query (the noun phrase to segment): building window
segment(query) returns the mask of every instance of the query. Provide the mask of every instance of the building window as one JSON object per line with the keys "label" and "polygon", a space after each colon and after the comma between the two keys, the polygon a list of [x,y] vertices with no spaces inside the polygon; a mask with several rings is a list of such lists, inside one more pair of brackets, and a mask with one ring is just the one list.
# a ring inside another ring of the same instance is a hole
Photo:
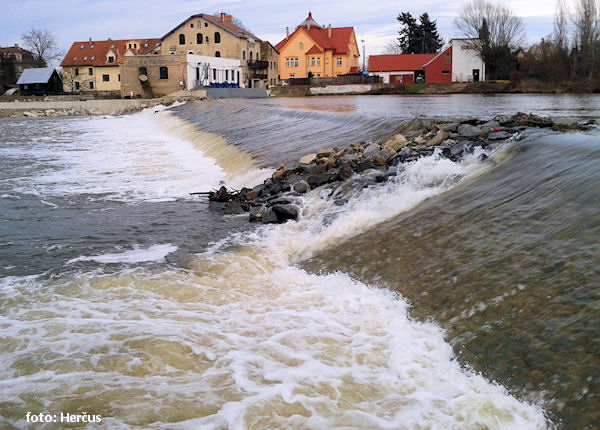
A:
{"label": "building window", "polygon": [[120,74],[118,74],[118,81],[120,82],[121,81],[120,76]]}
{"label": "building window", "polygon": [[256,54],[256,60],[259,60],[260,59],[260,55],[258,51]]}
{"label": "building window", "polygon": [[78,90],[80,89],[80,84],[79,82],[75,82],[75,89]]}
{"label": "building window", "polygon": [[246,52],[244,49],[242,53],[243,60],[247,59],[246,58]]}
{"label": "building window", "polygon": [[253,59],[253,53],[254,52],[250,51],[250,58],[249,58],[251,62]]}
{"label": "building window", "polygon": [[202,33],[197,33],[197,44],[203,44],[203,37]]}
{"label": "building window", "polygon": [[229,79],[229,70],[225,70],[225,80],[228,81]]}
{"label": "building window", "polygon": [[75,68],[74,73],[75,76],[78,76],[79,74],[79,69],[77,68]]}
{"label": "building window", "polygon": [[131,43],[128,45],[129,49],[133,48],[132,47],[132,44]]}
{"label": "building window", "polygon": [[450,53],[446,53],[445,56],[445,64],[451,64],[451,55]]}
{"label": "building window", "polygon": [[321,77],[321,74],[319,73],[317,73],[317,77]]}
{"label": "building window", "polygon": [[94,89],[94,82],[92,81],[89,82],[89,87],[90,89]]}
{"label": "building window", "polygon": [[90,76],[93,75],[93,68],[88,68],[88,73]]}
{"label": "building window", "polygon": [[168,79],[168,68],[166,67],[160,67],[159,71],[160,77],[161,80],[166,79]]}
{"label": "building window", "polygon": [[204,25],[206,27],[208,27],[208,23],[205,22]]}
{"label": "building window", "polygon": [[179,43],[180,45],[184,45],[185,43],[185,36],[184,34],[180,34],[179,37]]}
{"label": "building window", "polygon": [[145,67],[140,67],[138,70],[139,75],[146,75],[147,77],[147,68]]}
{"label": "building window", "polygon": [[315,57],[311,57],[311,66],[315,66]]}
{"label": "building window", "polygon": [[441,74],[444,75],[449,75],[450,73],[450,71],[444,70],[446,71],[442,71]]}
{"label": "building window", "polygon": [[220,43],[221,41],[220,33],[219,32],[215,32],[214,35],[214,43]]}
{"label": "building window", "polygon": [[341,57],[337,57],[336,62],[336,63],[338,67],[342,66],[342,59]]}
{"label": "building window", "polygon": [[289,67],[289,59],[286,58],[286,67]]}
{"label": "building window", "polygon": [[207,36],[206,35],[205,40],[208,44],[209,42],[209,37]]}
{"label": "building window", "polygon": [[109,75],[107,74],[103,74],[102,77],[103,82],[109,82]]}
{"label": "building window", "polygon": [[301,41],[299,44],[299,49],[302,50],[303,50],[303,44]]}
{"label": "building window", "polygon": [[290,74],[290,78],[294,79],[293,78],[296,76],[294,74]]}
{"label": "building window", "polygon": [[113,56],[109,56],[108,59],[108,63],[114,63],[114,58]]}
{"label": "building window", "polygon": [[298,67],[298,58],[295,58],[294,62],[294,66],[297,67]]}
{"label": "building window", "polygon": [[213,81],[216,81],[216,69],[213,69]]}
{"label": "building window", "polygon": [[215,53],[215,57],[220,57],[221,56],[220,51],[216,51]]}
{"label": "building window", "polygon": [[192,23],[190,23],[190,27],[193,28],[194,26],[194,24]]}
{"label": "building window", "polygon": [[321,64],[320,57],[317,57],[316,62],[317,60],[317,66],[321,66],[319,65]]}

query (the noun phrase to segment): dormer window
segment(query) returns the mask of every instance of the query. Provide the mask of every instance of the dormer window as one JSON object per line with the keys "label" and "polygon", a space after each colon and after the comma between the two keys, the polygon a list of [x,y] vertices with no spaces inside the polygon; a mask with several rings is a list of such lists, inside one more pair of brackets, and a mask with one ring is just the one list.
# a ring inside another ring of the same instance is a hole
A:
{"label": "dormer window", "polygon": [[90,47],[91,47],[92,50],[94,47],[93,43]]}
{"label": "dormer window", "polygon": [[145,48],[148,47],[148,43],[145,43],[144,46]]}
{"label": "dormer window", "polygon": [[114,62],[114,58],[113,56],[109,56],[107,59],[108,63],[112,63]]}
{"label": "dormer window", "polygon": [[78,58],[76,55],[73,59],[74,62],[77,61],[77,57]]}
{"label": "dormer window", "polygon": [[95,56],[92,56],[91,59],[91,61],[95,60]]}
{"label": "dormer window", "polygon": [[80,47],[80,49],[84,49],[84,45],[82,44]]}
{"label": "dormer window", "polygon": [[86,56],[82,59],[85,61],[89,58]]}
{"label": "dormer window", "polygon": [[115,49],[115,45],[113,45],[115,44],[111,45],[111,49]]}
{"label": "dormer window", "polygon": [[128,45],[129,49],[133,48],[132,47],[132,44],[131,43]]}

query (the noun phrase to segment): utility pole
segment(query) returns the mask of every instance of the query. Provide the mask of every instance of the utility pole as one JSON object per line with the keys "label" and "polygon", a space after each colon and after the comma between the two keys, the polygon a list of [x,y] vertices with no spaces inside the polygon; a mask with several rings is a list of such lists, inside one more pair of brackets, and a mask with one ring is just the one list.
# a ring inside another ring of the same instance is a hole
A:
{"label": "utility pole", "polygon": [[365,54],[365,40],[363,39],[361,39],[361,42],[363,46],[363,74],[366,69],[365,68],[365,63],[366,59]]}

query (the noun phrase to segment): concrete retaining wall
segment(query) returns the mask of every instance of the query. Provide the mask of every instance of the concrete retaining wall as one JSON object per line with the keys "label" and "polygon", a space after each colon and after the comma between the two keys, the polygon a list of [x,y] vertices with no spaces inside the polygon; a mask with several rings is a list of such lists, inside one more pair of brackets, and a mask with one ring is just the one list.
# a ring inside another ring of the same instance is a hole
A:
{"label": "concrete retaining wall", "polygon": [[206,88],[205,90],[208,97],[215,99],[222,98],[267,98],[267,92],[265,89],[257,88]]}
{"label": "concrete retaining wall", "polygon": [[331,95],[352,94],[365,93],[371,91],[373,86],[369,84],[358,84],[354,85],[333,85],[322,87],[310,87],[310,95]]}

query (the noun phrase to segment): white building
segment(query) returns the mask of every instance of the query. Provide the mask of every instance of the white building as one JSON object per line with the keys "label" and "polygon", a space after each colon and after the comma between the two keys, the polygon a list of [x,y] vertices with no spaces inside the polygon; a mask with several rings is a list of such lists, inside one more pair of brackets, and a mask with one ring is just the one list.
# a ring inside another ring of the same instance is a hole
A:
{"label": "white building", "polygon": [[473,48],[473,39],[453,39],[449,41],[452,48],[452,82],[460,82],[483,81],[485,80],[485,64]]}
{"label": "white building", "polygon": [[216,86],[246,87],[242,81],[242,69],[241,60],[231,59],[219,57],[213,57],[190,54],[186,54],[187,70],[187,90],[206,87]]}

